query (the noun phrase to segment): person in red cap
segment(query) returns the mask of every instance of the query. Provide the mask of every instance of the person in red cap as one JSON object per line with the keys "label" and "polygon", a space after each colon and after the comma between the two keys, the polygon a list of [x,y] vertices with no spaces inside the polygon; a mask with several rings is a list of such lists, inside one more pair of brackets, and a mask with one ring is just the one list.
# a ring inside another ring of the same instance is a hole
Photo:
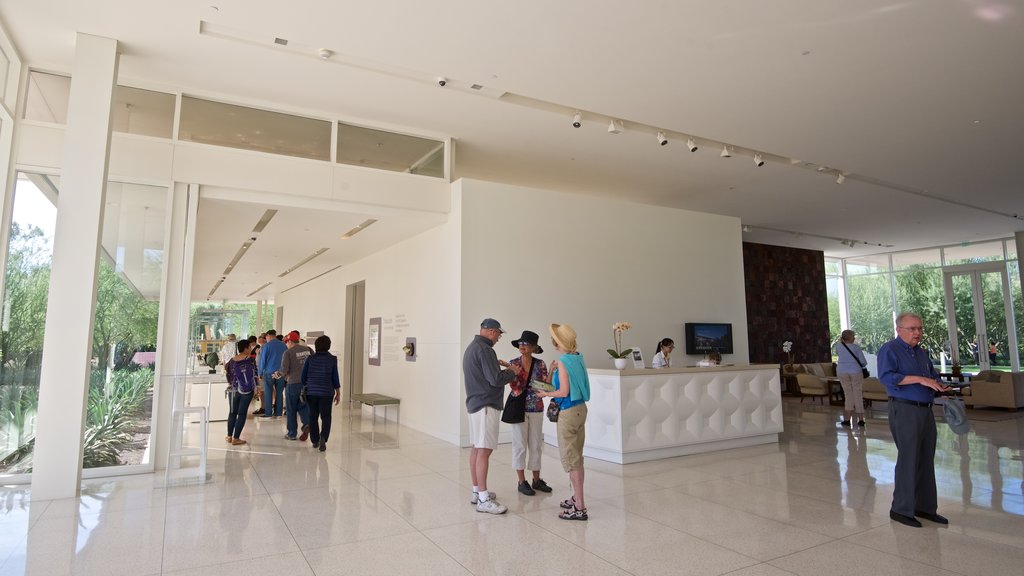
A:
{"label": "person in red cap", "polygon": [[[285,378],[286,439],[306,441],[309,434],[309,409],[307,404],[302,400],[301,395],[302,384],[301,379],[302,370],[307,358],[312,355],[312,349],[300,343],[301,337],[297,330],[293,330],[285,336],[285,342],[287,349],[282,356],[282,361],[280,371]],[[302,424],[301,436],[298,433],[298,423],[300,419]]]}

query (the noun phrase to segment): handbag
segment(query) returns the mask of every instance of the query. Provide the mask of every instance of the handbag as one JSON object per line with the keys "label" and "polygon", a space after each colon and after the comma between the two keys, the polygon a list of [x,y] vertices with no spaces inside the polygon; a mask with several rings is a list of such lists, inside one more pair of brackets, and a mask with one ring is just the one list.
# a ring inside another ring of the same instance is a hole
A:
{"label": "handbag", "polygon": [[[865,379],[871,375],[866,365],[862,365],[862,375]],[[846,342],[841,342],[843,345],[854,359],[857,360],[857,359],[849,348],[845,343]],[[859,359],[858,362],[859,365]]]}
{"label": "handbag", "polygon": [[549,402],[546,412],[548,420],[552,422],[557,422],[559,417],[560,409],[560,404],[553,400]]}
{"label": "handbag", "polygon": [[507,397],[500,421],[511,424],[520,423],[525,421],[526,404],[527,392],[525,388],[518,396],[511,394]]}

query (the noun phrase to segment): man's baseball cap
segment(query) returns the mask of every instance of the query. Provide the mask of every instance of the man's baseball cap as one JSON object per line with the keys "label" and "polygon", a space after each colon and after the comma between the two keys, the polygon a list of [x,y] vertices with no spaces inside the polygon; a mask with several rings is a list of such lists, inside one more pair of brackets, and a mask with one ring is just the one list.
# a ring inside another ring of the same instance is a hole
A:
{"label": "man's baseball cap", "polygon": [[482,321],[480,327],[486,329],[495,329],[502,333],[506,333],[505,332],[498,321],[492,318],[487,318]]}
{"label": "man's baseball cap", "polygon": [[294,330],[289,332],[285,339],[286,342],[289,341],[297,342],[301,340],[300,331]]}

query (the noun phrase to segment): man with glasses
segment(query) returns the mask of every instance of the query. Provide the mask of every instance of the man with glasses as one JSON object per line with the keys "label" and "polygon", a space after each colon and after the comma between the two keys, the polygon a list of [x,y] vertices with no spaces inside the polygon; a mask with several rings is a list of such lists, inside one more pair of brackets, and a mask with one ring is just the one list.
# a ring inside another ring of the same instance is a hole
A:
{"label": "man with glasses", "polygon": [[897,337],[882,346],[878,354],[879,379],[887,388],[889,425],[898,453],[894,477],[894,492],[890,515],[891,519],[907,526],[922,527],[921,523],[915,516],[940,524],[948,524],[948,520],[937,513],[937,493],[934,466],[934,456],[936,444],[936,426],[932,407],[935,393],[949,391],[949,387],[941,383],[927,351],[920,347],[923,331],[923,322],[920,316],[911,312],[903,312],[896,318]]}
{"label": "man with glasses", "polygon": [[477,512],[500,514],[506,513],[507,508],[496,501],[494,494],[487,491],[487,479],[490,455],[497,445],[499,422],[503,406],[504,386],[514,381],[522,369],[498,360],[493,348],[504,332],[499,322],[491,317],[481,322],[479,335],[475,336],[464,353],[463,366],[466,394],[466,404],[469,415],[471,448],[470,457],[470,470],[473,487],[470,502],[477,506]]}

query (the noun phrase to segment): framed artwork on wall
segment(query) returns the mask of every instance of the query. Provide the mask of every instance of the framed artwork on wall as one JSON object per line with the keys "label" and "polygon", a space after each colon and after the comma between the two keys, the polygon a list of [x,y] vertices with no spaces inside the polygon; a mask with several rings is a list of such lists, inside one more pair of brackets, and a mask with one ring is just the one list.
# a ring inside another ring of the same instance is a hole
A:
{"label": "framed artwork on wall", "polygon": [[369,326],[368,337],[369,341],[368,350],[368,361],[371,366],[380,366],[381,362],[381,333],[382,319],[379,317],[369,319]]}

